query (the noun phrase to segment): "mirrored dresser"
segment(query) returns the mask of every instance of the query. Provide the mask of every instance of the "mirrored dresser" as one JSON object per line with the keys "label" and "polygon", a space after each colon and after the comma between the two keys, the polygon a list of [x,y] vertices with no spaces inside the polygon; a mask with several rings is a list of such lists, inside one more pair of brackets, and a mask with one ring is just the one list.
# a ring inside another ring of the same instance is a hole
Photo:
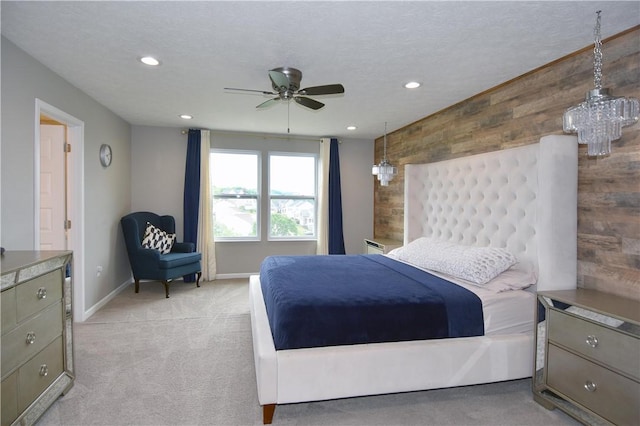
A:
{"label": "mirrored dresser", "polygon": [[536,401],[548,409],[559,408],[585,424],[603,424],[640,425],[640,302],[594,290],[578,289],[576,290],[539,292],[538,297],[535,364],[533,375],[533,394]]}
{"label": "mirrored dresser", "polygon": [[71,251],[7,251],[0,257],[1,279],[1,400],[1,426],[15,424],[32,425],[60,395],[64,394],[73,386],[74,378],[73,353],[73,334],[71,270],[72,255]]}

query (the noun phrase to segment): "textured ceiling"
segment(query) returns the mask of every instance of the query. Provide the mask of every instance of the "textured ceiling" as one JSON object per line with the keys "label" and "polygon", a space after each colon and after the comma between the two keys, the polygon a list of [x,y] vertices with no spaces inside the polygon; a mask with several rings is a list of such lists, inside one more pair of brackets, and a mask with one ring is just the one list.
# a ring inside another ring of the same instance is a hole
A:
{"label": "textured ceiling", "polygon": [[[604,38],[640,24],[640,2],[551,2],[406,2],[226,1],[24,2],[1,1],[1,34],[131,124],[178,127],[201,127],[215,130],[286,134],[289,120],[290,134],[371,139],[383,134],[385,120],[392,131],[591,44],[596,10],[602,10],[602,34]],[[267,70],[281,66],[295,67],[303,71],[302,87],[342,83],[346,94],[314,97],[327,105],[316,112],[294,103],[281,103],[259,111],[254,107],[268,98],[258,93],[231,93],[223,87],[271,90]],[[153,69],[136,62],[143,55],[155,55],[163,64]],[[421,88],[409,91],[402,86],[410,79],[424,83]],[[184,113],[195,116],[188,123],[177,116]],[[346,131],[347,125],[357,125],[357,131]],[[581,99],[567,99],[568,106]]]}

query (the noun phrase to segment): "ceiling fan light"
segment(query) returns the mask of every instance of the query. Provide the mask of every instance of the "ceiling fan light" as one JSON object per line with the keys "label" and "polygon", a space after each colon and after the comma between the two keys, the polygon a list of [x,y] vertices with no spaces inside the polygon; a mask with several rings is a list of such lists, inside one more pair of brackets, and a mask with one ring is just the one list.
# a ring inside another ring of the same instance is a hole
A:
{"label": "ceiling fan light", "polygon": [[181,114],[179,117],[186,120],[189,120],[193,118],[193,116],[186,114]]}
{"label": "ceiling fan light", "polygon": [[346,129],[352,131],[357,129],[357,127],[353,125],[350,125],[349,127],[348,125]]}
{"label": "ceiling fan light", "polygon": [[405,84],[404,87],[408,89],[413,89],[417,88],[421,86],[421,83],[414,81],[412,81]]}

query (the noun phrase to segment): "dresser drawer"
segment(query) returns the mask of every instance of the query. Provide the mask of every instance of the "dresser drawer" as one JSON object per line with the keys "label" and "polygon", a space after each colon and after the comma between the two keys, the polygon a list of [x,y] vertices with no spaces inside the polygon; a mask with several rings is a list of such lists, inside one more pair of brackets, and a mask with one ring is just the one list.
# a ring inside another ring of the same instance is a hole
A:
{"label": "dresser drawer", "polygon": [[18,372],[16,371],[1,382],[1,424],[3,426],[11,424],[17,417],[18,413],[17,390],[17,382]]}
{"label": "dresser drawer", "polygon": [[[590,409],[602,417],[615,424],[640,424],[640,407],[637,403],[640,399],[640,384],[634,381],[582,358],[574,354],[550,344],[548,348],[548,377],[547,381],[550,388],[568,397],[578,403]],[[594,384],[589,391],[588,383]]]}
{"label": "dresser drawer", "polygon": [[62,298],[63,283],[62,278],[62,269],[57,269],[46,274],[35,278],[27,282],[20,285],[16,288],[17,312],[17,321],[19,322],[52,304]]}
{"label": "dresser drawer", "polygon": [[[57,336],[62,334],[62,303],[60,299],[54,304],[34,317],[25,322],[12,331],[2,336],[1,347],[1,370],[3,376],[23,362],[31,357],[41,350],[53,340]],[[33,343],[28,343],[28,339],[33,341]]]}
{"label": "dresser drawer", "polygon": [[62,337],[60,336],[28,362],[19,368],[18,383],[18,408],[21,412],[28,407],[63,371],[63,350]]}
{"label": "dresser drawer", "polygon": [[560,344],[601,363],[613,366],[617,369],[640,380],[640,339],[632,336],[556,310],[549,310],[549,341]]}
{"label": "dresser drawer", "polygon": [[1,323],[2,334],[14,328],[17,323],[16,304],[15,296],[16,292],[15,286],[9,289],[4,291],[0,294]]}

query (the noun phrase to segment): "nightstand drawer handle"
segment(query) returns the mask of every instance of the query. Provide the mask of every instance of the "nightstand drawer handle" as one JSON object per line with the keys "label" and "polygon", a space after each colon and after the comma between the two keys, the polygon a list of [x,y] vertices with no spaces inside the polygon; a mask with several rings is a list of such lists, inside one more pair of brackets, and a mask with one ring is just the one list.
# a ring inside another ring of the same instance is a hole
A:
{"label": "nightstand drawer handle", "polygon": [[593,382],[588,380],[587,382],[586,380],[584,387],[587,391],[591,392],[595,392],[597,388],[597,385]]}
{"label": "nightstand drawer handle", "polygon": [[26,342],[27,344],[31,344],[35,343],[36,336],[35,332],[28,332],[26,336]]}
{"label": "nightstand drawer handle", "polygon": [[44,364],[40,366],[40,376],[45,377],[48,375],[48,366],[45,364]]}
{"label": "nightstand drawer handle", "polygon": [[47,292],[46,288],[42,287],[40,287],[37,291],[37,298],[40,299],[46,299],[47,293]]}
{"label": "nightstand drawer handle", "polygon": [[593,348],[596,348],[598,345],[598,341],[597,337],[593,335],[589,335],[586,340],[586,343]]}

